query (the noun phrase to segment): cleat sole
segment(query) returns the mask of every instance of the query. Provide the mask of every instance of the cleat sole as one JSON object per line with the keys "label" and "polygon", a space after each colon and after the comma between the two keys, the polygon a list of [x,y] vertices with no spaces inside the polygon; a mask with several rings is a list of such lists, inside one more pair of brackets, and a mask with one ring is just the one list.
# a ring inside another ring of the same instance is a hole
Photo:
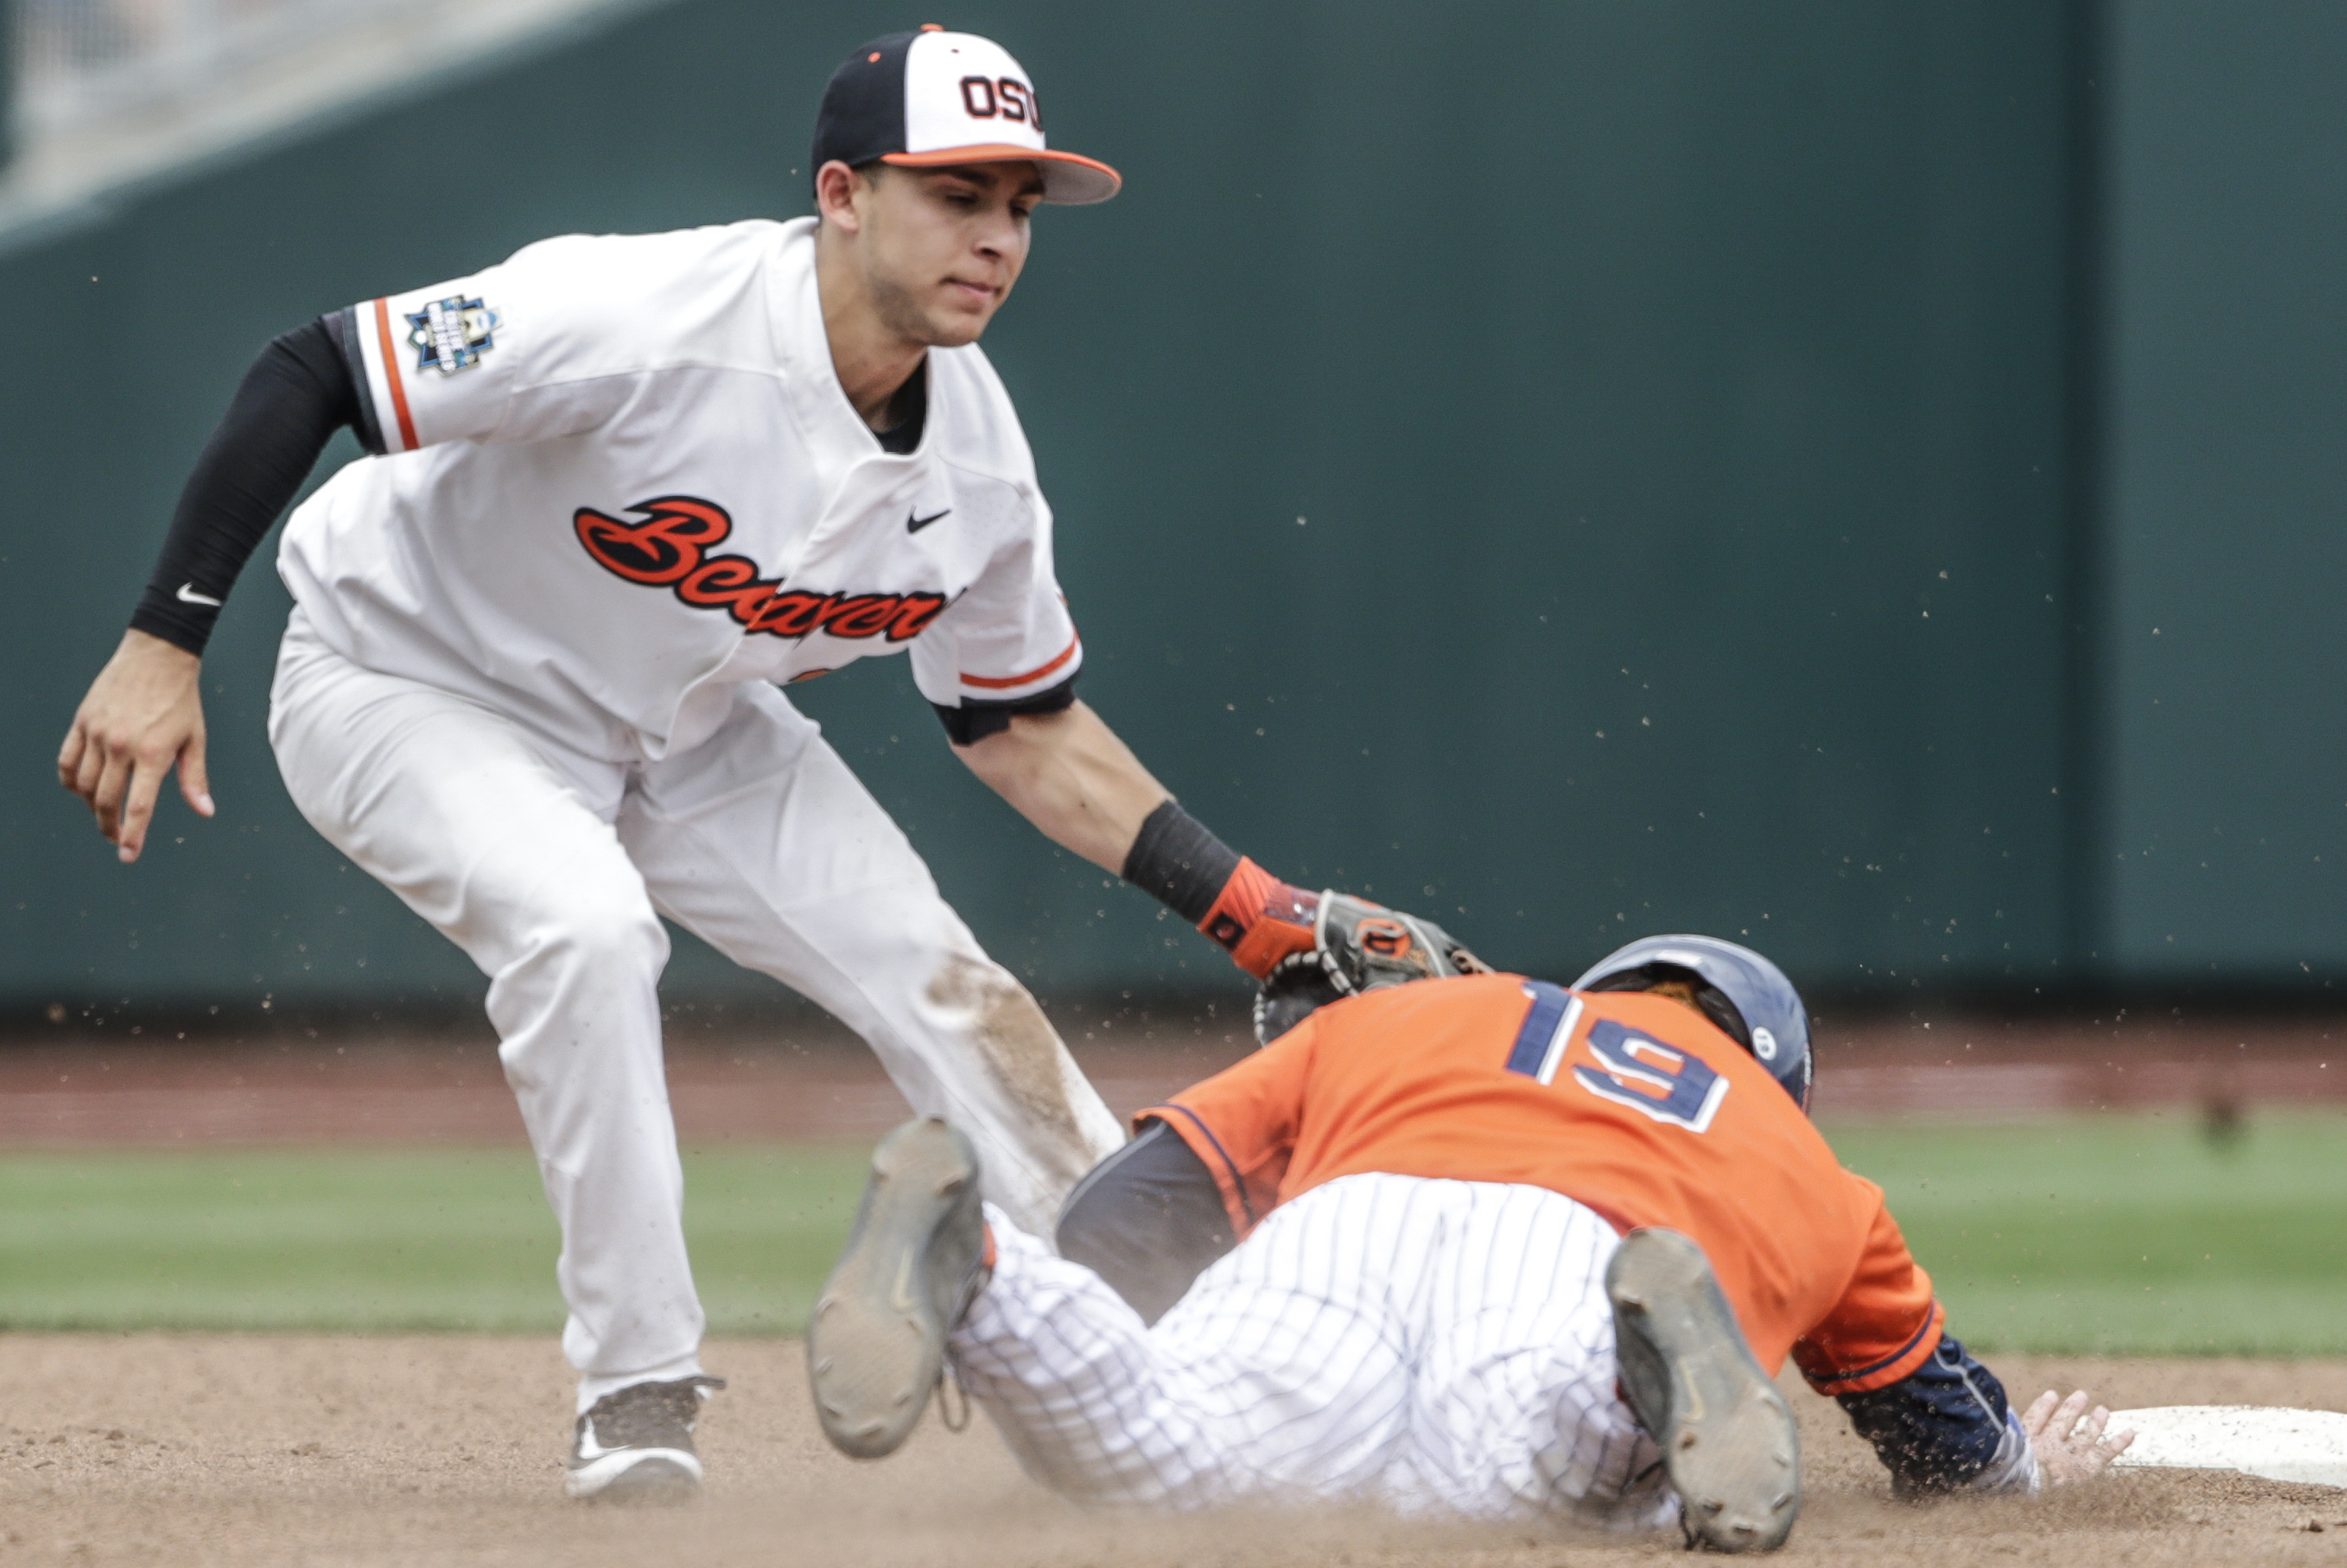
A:
{"label": "cleat sole", "polygon": [[892,1452],[910,1436],[942,1375],[945,1340],[951,1326],[940,1317],[925,1276],[933,1240],[957,1209],[976,1206],[977,1163],[966,1138],[938,1119],[928,1118],[898,1127],[875,1151],[872,1174],[852,1238],[820,1294],[807,1335],[808,1366],[820,1425],[835,1447],[854,1458],[877,1459]]}
{"label": "cleat sole", "polygon": [[1614,1312],[1623,1388],[1634,1409],[1661,1449],[1668,1474],[1679,1496],[1690,1544],[1722,1552],[1772,1551],[1785,1543],[1799,1512],[1800,1495],[1799,1446],[1791,1409],[1754,1358],[1700,1248],[1685,1235],[1664,1229],[1643,1229],[1625,1237],[1607,1269],[1606,1289]]}

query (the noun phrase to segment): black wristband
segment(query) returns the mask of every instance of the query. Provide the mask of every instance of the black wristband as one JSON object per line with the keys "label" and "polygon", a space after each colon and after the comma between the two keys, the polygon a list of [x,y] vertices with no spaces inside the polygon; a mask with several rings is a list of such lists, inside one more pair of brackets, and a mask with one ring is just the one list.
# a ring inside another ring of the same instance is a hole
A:
{"label": "black wristband", "polygon": [[1161,899],[1194,926],[1204,919],[1243,858],[1170,798],[1156,807],[1143,822],[1121,871],[1123,879]]}

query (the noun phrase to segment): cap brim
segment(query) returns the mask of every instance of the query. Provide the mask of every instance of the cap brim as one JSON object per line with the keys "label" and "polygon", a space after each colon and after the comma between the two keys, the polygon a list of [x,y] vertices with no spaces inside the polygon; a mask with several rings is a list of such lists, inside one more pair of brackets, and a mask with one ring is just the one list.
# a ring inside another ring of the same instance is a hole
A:
{"label": "cap brim", "polygon": [[1075,205],[1102,202],[1118,194],[1122,179],[1116,170],[1104,163],[1064,151],[1035,149],[1010,144],[979,144],[917,153],[887,153],[880,161],[902,167],[929,168],[1004,161],[1035,162],[1044,180],[1044,202]]}

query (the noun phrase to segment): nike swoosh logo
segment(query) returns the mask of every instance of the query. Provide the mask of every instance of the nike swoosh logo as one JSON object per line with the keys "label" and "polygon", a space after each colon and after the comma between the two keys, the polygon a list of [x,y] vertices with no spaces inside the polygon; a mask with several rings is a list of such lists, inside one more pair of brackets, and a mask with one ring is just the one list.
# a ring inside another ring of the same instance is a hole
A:
{"label": "nike swoosh logo", "polygon": [[191,581],[179,586],[175,597],[182,602],[221,609],[223,601],[220,599],[194,591]]}
{"label": "nike swoosh logo", "polygon": [[592,1421],[589,1420],[583,1426],[576,1443],[577,1456],[579,1460],[590,1461],[618,1450],[601,1447],[597,1440]]}
{"label": "nike swoosh logo", "polygon": [[948,515],[952,508],[948,507],[926,518],[917,517],[908,512],[907,528],[908,533],[916,533]]}
{"label": "nike swoosh logo", "polygon": [[589,1462],[612,1454],[627,1451],[632,1445],[621,1444],[608,1448],[600,1446],[590,1419],[585,1425],[577,1441],[577,1457],[579,1460]]}

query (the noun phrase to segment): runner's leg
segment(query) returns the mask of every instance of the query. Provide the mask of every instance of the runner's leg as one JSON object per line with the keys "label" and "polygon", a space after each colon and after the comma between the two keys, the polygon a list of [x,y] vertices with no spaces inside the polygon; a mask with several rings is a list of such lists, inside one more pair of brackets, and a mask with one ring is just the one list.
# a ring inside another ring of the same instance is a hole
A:
{"label": "runner's leg", "polygon": [[1396,1462],[1391,1492],[1449,1512],[1486,1518],[1549,1514],[1598,1526],[1641,1528],[1669,1522],[1674,1507],[1656,1449],[1616,1392],[1613,1318],[1602,1281],[1619,1238],[1610,1224],[1570,1198],[1541,1188],[1514,1184],[1450,1183],[1460,1199],[1430,1262],[1441,1282],[1426,1292],[1409,1442]]}
{"label": "runner's leg", "polygon": [[1248,1239],[1209,1268],[1180,1303],[1152,1328],[1090,1270],[1054,1256],[1040,1241],[997,1226],[995,1272],[949,1342],[957,1377],[974,1401],[985,1407],[1029,1471],[1060,1491],[1087,1500],[1190,1508],[1243,1501],[1302,1502],[1381,1494],[1382,1481],[1409,1433],[1411,1344],[1409,1294],[1395,1290],[1389,1265],[1419,1254],[1440,1229],[1445,1184],[1368,1175],[1320,1187],[1275,1212]]}
{"label": "runner's leg", "polygon": [[1666,1522],[1672,1507],[1650,1444],[1614,1395],[1610,1317],[1599,1281],[1616,1241],[1611,1226],[1569,1199],[1536,1189],[1369,1173],[1333,1181],[1277,1209],[1151,1329],[1098,1277],[996,1220],[996,1271],[949,1342],[956,1375],[1034,1475],[1061,1491],[1094,1501],[1191,1507],[1241,1501],[1307,1502],[1370,1498],[1406,1512],[1495,1519],[1540,1513],[1632,1527]]}

